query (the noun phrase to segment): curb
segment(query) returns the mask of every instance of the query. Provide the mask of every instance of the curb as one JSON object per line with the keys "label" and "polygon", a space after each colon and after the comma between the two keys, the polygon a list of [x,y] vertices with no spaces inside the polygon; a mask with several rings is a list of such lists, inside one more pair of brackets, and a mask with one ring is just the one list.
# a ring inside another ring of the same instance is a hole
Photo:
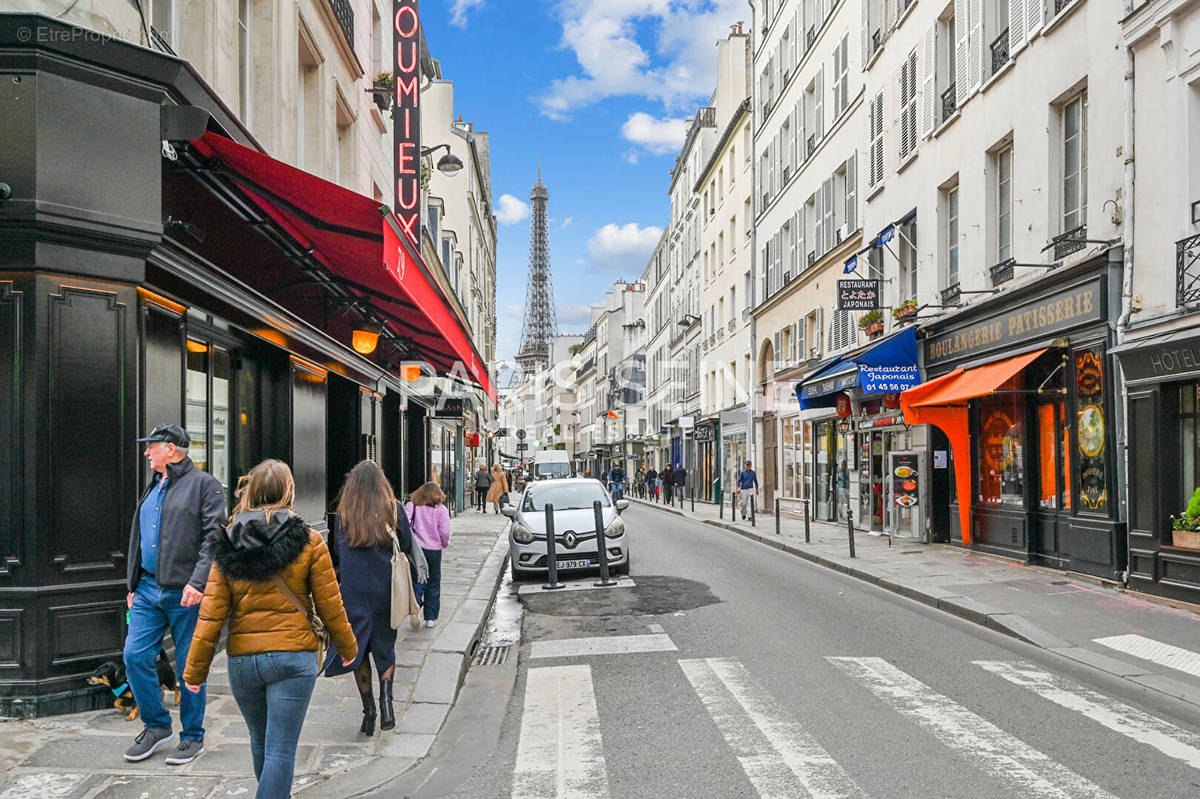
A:
{"label": "curb", "polygon": [[[373,761],[326,777],[296,791],[297,795],[312,799],[349,799],[373,794],[420,763],[429,753],[456,702],[474,651],[491,612],[504,572],[509,546],[507,535],[500,534],[464,601],[435,640],[426,657],[426,665],[432,659],[443,662],[444,668],[426,673],[425,666],[413,690],[413,697],[403,717],[398,718],[395,736]],[[427,729],[415,732],[404,732],[406,721],[417,707],[435,709]]]}
{"label": "curb", "polygon": [[633,498],[634,503],[738,534],[743,537],[873,585],[983,627],[991,629],[1113,676],[1200,707],[1200,690],[1191,686],[1109,656],[1087,650],[1057,637],[1018,614],[1002,610],[936,586],[921,586],[903,582],[892,575],[853,565],[725,522],[707,519],[697,519],[680,510]]}

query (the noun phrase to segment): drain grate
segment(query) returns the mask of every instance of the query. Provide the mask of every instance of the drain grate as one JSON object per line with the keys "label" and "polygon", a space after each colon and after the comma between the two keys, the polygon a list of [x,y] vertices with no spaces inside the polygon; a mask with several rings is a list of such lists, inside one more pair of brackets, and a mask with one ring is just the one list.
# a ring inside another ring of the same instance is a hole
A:
{"label": "drain grate", "polygon": [[485,646],[476,648],[472,661],[472,666],[482,666],[503,665],[507,660],[512,645],[499,645],[497,646]]}

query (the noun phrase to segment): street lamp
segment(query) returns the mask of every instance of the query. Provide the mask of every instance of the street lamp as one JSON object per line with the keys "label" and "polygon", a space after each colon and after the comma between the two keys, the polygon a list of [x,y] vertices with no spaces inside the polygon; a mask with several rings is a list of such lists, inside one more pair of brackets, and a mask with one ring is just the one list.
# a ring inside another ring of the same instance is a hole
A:
{"label": "street lamp", "polygon": [[450,147],[448,143],[443,143],[432,147],[422,149],[422,156],[429,156],[441,149],[445,148],[447,152],[437,161],[436,166],[438,171],[448,176],[453,176],[463,169],[463,162],[450,151]]}

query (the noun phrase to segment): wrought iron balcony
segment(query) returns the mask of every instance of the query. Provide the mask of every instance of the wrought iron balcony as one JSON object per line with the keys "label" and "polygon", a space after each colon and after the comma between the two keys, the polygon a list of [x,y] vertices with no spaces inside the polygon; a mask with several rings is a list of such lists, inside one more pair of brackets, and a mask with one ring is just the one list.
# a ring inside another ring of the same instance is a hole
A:
{"label": "wrought iron balcony", "polygon": [[958,281],[942,289],[940,293],[942,304],[947,306],[959,304],[961,293],[961,285]]}
{"label": "wrought iron balcony", "polygon": [[806,157],[811,157],[816,148],[817,140],[816,134],[812,134],[807,137],[806,144]]}
{"label": "wrought iron balcony", "polygon": [[330,5],[346,39],[352,50],[354,46],[354,12],[352,3],[348,0],[329,0]]}
{"label": "wrought iron balcony", "polygon": [[993,288],[1012,279],[1015,273],[1015,259],[1010,258],[990,267],[990,272]]}
{"label": "wrought iron balcony", "polygon": [[956,83],[952,82],[945,91],[941,94],[942,106],[942,113],[941,120],[944,121],[954,114],[957,109],[956,87]]}
{"label": "wrought iron balcony", "polygon": [[1053,239],[1054,260],[1061,260],[1067,255],[1084,249],[1087,244],[1083,240],[1087,238],[1087,226],[1084,224],[1063,233]]}
{"label": "wrought iron balcony", "polygon": [[1005,28],[996,39],[992,42],[990,46],[992,58],[992,74],[998,73],[1010,59],[1009,34],[1009,29]]}
{"label": "wrought iron balcony", "polygon": [[1054,14],[1056,15],[1061,12],[1067,7],[1072,4],[1076,0],[1054,0]]}
{"label": "wrought iron balcony", "polygon": [[805,36],[806,50],[811,49],[815,41],[816,35],[816,26],[810,26],[807,30]]}
{"label": "wrought iron balcony", "polygon": [[871,35],[871,43],[870,54],[868,57],[872,56],[882,47],[882,35],[881,30],[877,29]]}
{"label": "wrought iron balcony", "polygon": [[1177,304],[1181,306],[1200,302],[1200,235],[1195,235],[1177,242]]}
{"label": "wrought iron balcony", "polygon": [[728,332],[734,332],[736,328],[736,319],[730,319],[727,325]]}
{"label": "wrought iron balcony", "polygon": [[807,266],[810,268],[815,265],[816,259],[816,251],[809,251],[807,254]]}

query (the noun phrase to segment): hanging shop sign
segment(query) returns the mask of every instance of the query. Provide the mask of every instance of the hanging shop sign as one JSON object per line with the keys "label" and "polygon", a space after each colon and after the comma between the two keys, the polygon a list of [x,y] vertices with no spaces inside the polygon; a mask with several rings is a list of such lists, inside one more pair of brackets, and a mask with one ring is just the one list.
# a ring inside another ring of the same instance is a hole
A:
{"label": "hanging shop sign", "polygon": [[395,197],[395,215],[415,248],[419,251],[421,170],[420,105],[420,52],[421,28],[419,14],[419,0],[393,0],[393,14],[392,19],[395,48],[393,64],[394,118],[393,130]]}
{"label": "hanging shop sign", "polygon": [[891,453],[891,472],[893,501],[895,505],[906,508],[916,506],[919,501],[919,482],[918,457],[916,453]]}
{"label": "hanging shop sign", "polygon": [[463,398],[450,398],[442,397],[435,405],[433,414],[434,418],[460,418],[464,415],[465,409],[465,402]]}
{"label": "hanging shop sign", "polygon": [[835,406],[838,417],[844,419],[852,415],[852,408],[849,396],[844,392],[838,394],[835,399]]}
{"label": "hanging shop sign", "polygon": [[1044,337],[1075,327],[1103,320],[1106,316],[1102,277],[1097,277],[1081,285],[1076,285],[1045,297],[1039,297],[965,327],[932,336],[925,340],[925,362],[926,368],[942,363],[963,360],[1026,341]]}
{"label": "hanging shop sign", "polygon": [[837,310],[873,310],[880,308],[881,281],[868,279],[842,279],[837,281]]}
{"label": "hanging shop sign", "polygon": [[694,438],[697,443],[705,443],[714,441],[716,437],[716,431],[715,424],[710,423],[706,425],[702,423],[695,428],[695,433]]}
{"label": "hanging shop sign", "polygon": [[1149,344],[1133,343],[1118,348],[1126,381],[1145,380],[1163,380],[1178,377],[1190,377],[1200,371],[1200,336],[1196,336],[1194,329],[1191,336],[1177,334]]}

